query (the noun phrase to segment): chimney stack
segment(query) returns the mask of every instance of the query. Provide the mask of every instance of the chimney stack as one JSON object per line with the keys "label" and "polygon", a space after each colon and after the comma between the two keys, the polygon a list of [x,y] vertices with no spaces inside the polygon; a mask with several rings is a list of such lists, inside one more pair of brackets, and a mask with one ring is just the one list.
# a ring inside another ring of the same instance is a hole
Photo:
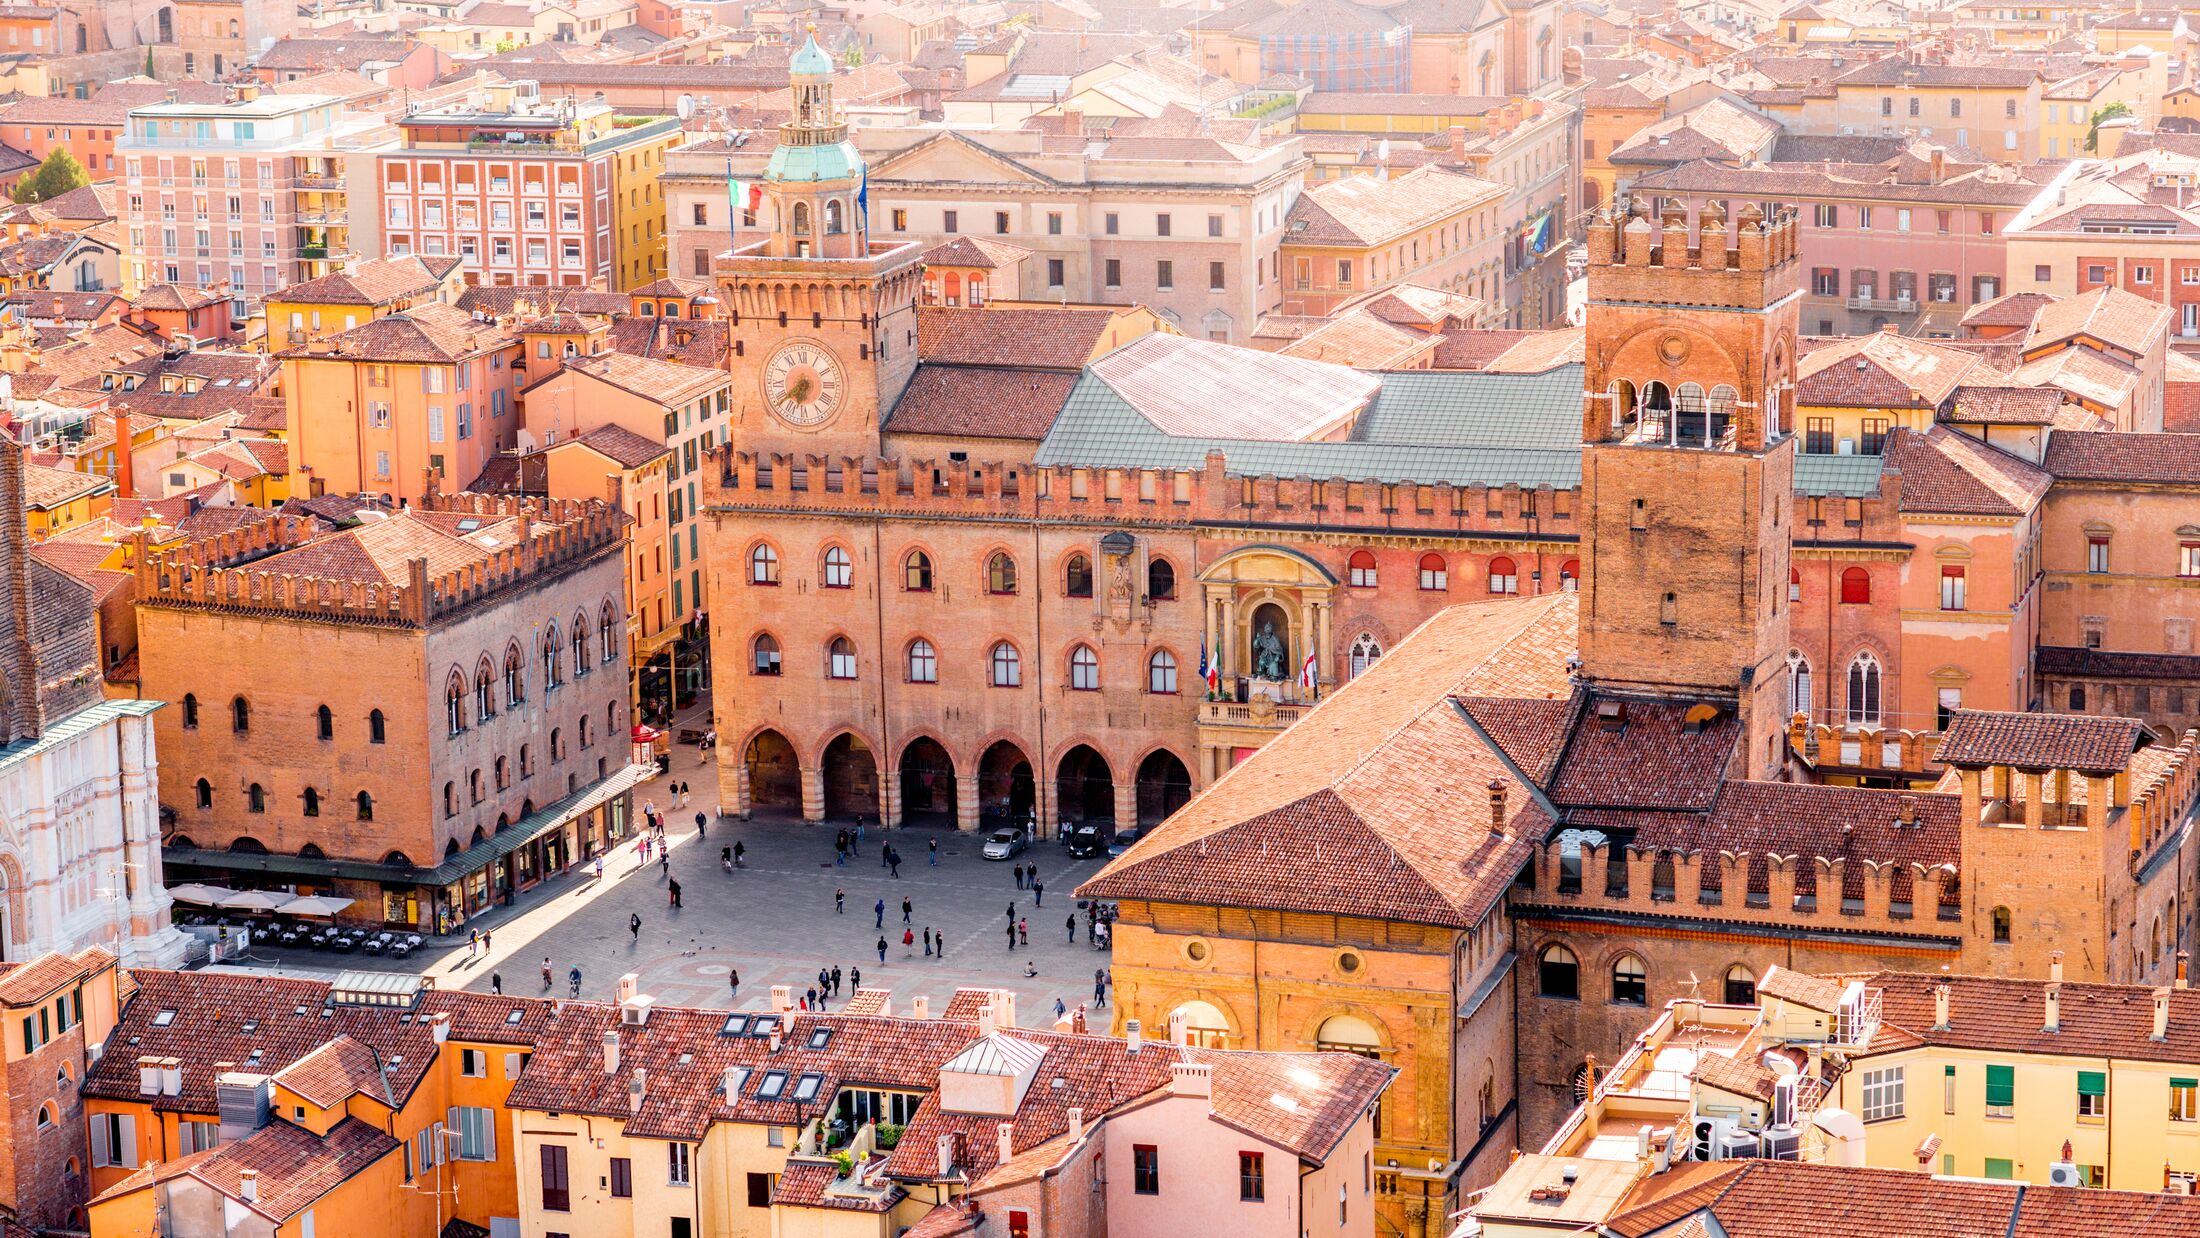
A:
{"label": "chimney stack", "polygon": [[629,1103],[630,1113],[638,1112],[646,1093],[646,1068],[636,1067],[632,1074],[629,1086]]}
{"label": "chimney stack", "polygon": [[1009,1122],[1002,1122],[997,1127],[997,1147],[999,1160],[1005,1162],[1014,1156],[1014,1124]]}
{"label": "chimney stack", "polygon": [[2042,1030],[2050,1033],[2059,1032],[2060,981],[2049,983],[2045,988],[2045,1012]]}
{"label": "chimney stack", "polygon": [[608,1030],[603,1033],[602,1041],[605,1073],[614,1074],[618,1073],[620,1062],[620,1046],[618,1034],[615,1030]]}
{"label": "chimney stack", "polygon": [[1178,1061],[1172,1065],[1169,1091],[1172,1096],[1203,1097],[1212,1097],[1212,1066],[1205,1062]]}
{"label": "chimney stack", "polygon": [[1125,1021],[1125,1032],[1126,1052],[1132,1054],[1140,1053],[1142,1046],[1142,1027],[1139,1020],[1133,1019]]}
{"label": "chimney stack", "polygon": [[736,1102],[742,1082],[745,1077],[745,1069],[737,1066],[729,1066],[724,1069],[723,1076],[722,1091],[729,1107]]}
{"label": "chimney stack", "polygon": [[115,461],[113,481],[118,497],[135,498],[134,469],[131,446],[130,415],[128,411],[117,409],[114,414],[113,424]]}
{"label": "chimney stack", "polygon": [[784,1014],[793,1009],[794,1004],[790,985],[775,985],[770,988],[771,1006],[772,1010],[776,1013]]}
{"label": "chimney stack", "polygon": [[2064,951],[2055,950],[2050,952],[2050,983],[2059,984],[2064,980],[2063,967]]}
{"label": "chimney stack", "polygon": [[240,1198],[247,1203],[255,1202],[259,1199],[258,1180],[258,1171],[251,1169],[242,1169],[239,1173],[238,1193]]}
{"label": "chimney stack", "polygon": [[926,996],[916,996],[911,1003],[911,1018],[924,1019],[929,1017],[929,1002]]}
{"label": "chimney stack", "polygon": [[991,1037],[997,1029],[995,1009],[992,1003],[988,1002],[979,1009],[979,1033],[982,1038]]}
{"label": "chimney stack", "polygon": [[1082,1138],[1084,1131],[1084,1108],[1077,1106],[1072,1106],[1067,1110],[1068,1136],[1069,1141],[1073,1143]]}
{"label": "chimney stack", "polygon": [[2170,989],[2163,987],[2157,987],[2152,991],[2153,1001],[2153,1018],[2150,1039],[2156,1042],[2166,1041],[2168,1031]]}
{"label": "chimney stack", "polygon": [[1913,827],[1918,823],[1919,801],[1915,794],[1905,793],[1898,796],[1898,821],[1902,827]]}
{"label": "chimney stack", "polygon": [[434,1043],[440,1045],[446,1042],[449,1034],[451,1015],[447,1012],[438,1012],[430,1016],[431,1032]]}
{"label": "chimney stack", "polygon": [[[638,989],[638,974],[630,972],[619,976],[615,986],[615,1003],[623,1005],[634,997]],[[526,520],[524,514],[520,520],[520,540],[525,541]]]}
{"label": "chimney stack", "polygon": [[1002,1029],[1018,1027],[1015,996],[1012,991],[1005,989],[995,989],[993,993],[992,1003],[995,1014],[996,1025]]}
{"label": "chimney stack", "polygon": [[1950,1024],[1950,1013],[1951,990],[1948,984],[1942,983],[1934,986],[1935,1020],[1932,1030],[1947,1031]]}
{"label": "chimney stack", "polygon": [[1187,1046],[1189,1039],[1189,1013],[1182,1008],[1171,1012],[1168,1018],[1168,1035],[1170,1043],[1179,1047]]}
{"label": "chimney stack", "polygon": [[1489,832],[1494,837],[1501,837],[1505,834],[1506,818],[1506,807],[1508,783],[1504,778],[1495,778],[1488,783],[1489,807]]}

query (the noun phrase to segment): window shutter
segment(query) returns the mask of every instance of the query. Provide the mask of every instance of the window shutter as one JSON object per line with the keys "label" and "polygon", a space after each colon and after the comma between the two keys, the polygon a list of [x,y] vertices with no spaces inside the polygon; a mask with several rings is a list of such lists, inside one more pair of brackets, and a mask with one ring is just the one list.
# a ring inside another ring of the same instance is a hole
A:
{"label": "window shutter", "polygon": [[2170,1083],[2171,1089],[2193,1089],[2200,1088],[2200,1080],[2188,1078],[2171,1078]]}
{"label": "window shutter", "polygon": [[90,1123],[91,1131],[92,1165],[97,1166],[107,1166],[113,1164],[113,1153],[111,1142],[109,1116],[104,1114],[92,1114]]}
{"label": "window shutter", "polygon": [[135,1115],[117,1115],[115,1137],[117,1145],[113,1150],[112,1164],[132,1169],[138,1166]]}
{"label": "window shutter", "polygon": [[507,1052],[504,1056],[504,1072],[506,1080],[517,1080],[520,1076],[522,1065],[521,1053],[516,1052]]}
{"label": "window shutter", "polygon": [[2011,1106],[2014,1102],[2014,1066],[1988,1065],[1986,1069],[1986,1103],[1990,1106]]}
{"label": "window shutter", "polygon": [[480,1143],[483,1160],[493,1161],[497,1158],[495,1110],[490,1108],[479,1108],[474,1111],[477,1123],[480,1128]]}
{"label": "window shutter", "polygon": [[2106,1096],[2106,1072],[2080,1071],[2078,1075],[2077,1091],[2082,1096]]}

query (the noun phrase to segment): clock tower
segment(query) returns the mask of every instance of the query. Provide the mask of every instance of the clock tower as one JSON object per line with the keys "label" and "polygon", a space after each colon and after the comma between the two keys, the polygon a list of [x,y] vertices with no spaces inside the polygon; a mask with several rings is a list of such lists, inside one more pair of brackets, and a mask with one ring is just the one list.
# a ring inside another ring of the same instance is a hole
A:
{"label": "clock tower", "polygon": [[735,380],[735,445],[739,450],[800,456],[877,456],[880,424],[907,383],[916,363],[916,306],[921,285],[920,244],[875,244],[869,239],[865,165],[833,103],[834,66],[812,34],[789,64],[794,108],[768,164],[758,206],[742,224],[762,235],[738,237],[736,246],[716,261],[716,275],[730,310]]}

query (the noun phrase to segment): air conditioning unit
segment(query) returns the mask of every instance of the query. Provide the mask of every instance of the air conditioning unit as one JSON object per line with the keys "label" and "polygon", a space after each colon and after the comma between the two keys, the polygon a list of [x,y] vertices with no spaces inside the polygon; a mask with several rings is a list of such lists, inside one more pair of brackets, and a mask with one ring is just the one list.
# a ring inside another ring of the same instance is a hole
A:
{"label": "air conditioning unit", "polygon": [[1736,1124],[1732,1118],[1698,1118],[1693,1124],[1692,1154],[1698,1161],[1712,1161],[1720,1159],[1726,1136],[1737,1131]]}
{"label": "air conditioning unit", "polygon": [[1764,1159],[1783,1160],[1800,1160],[1800,1133],[1794,1130],[1777,1130],[1768,1132],[1761,1137],[1760,1154]]}
{"label": "air conditioning unit", "polygon": [[2077,1165],[2068,1161],[2059,1161],[2049,1164],[2049,1185],[2057,1187],[2068,1187],[2075,1188],[2084,1186],[2084,1175]]}
{"label": "air conditioning unit", "polygon": [[1775,1080],[1772,1110],[1772,1126],[1781,1129],[1792,1129],[1797,1123],[1799,1076],[1791,1075]]}
{"label": "air conditioning unit", "polygon": [[1735,1129],[1722,1132],[1718,1140],[1718,1160],[1750,1159],[1759,1156],[1761,1147],[1759,1136],[1753,1132]]}

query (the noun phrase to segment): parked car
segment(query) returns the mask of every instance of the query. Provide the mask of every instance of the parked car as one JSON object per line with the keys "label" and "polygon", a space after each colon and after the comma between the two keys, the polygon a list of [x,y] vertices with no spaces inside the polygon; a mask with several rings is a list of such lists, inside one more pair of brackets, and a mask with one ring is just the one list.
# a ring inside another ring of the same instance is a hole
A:
{"label": "parked car", "polygon": [[1114,857],[1124,855],[1142,836],[1142,831],[1135,826],[1115,833],[1113,838],[1106,849],[1109,856]]}
{"label": "parked car", "polygon": [[1085,822],[1071,828],[1065,839],[1066,848],[1071,857],[1086,858],[1099,856],[1105,853],[1114,834],[1113,823]]}
{"label": "parked car", "polygon": [[1023,852],[1029,845],[1029,836],[1025,826],[1018,825],[995,829],[988,834],[982,850],[983,858],[990,860],[1006,860]]}

